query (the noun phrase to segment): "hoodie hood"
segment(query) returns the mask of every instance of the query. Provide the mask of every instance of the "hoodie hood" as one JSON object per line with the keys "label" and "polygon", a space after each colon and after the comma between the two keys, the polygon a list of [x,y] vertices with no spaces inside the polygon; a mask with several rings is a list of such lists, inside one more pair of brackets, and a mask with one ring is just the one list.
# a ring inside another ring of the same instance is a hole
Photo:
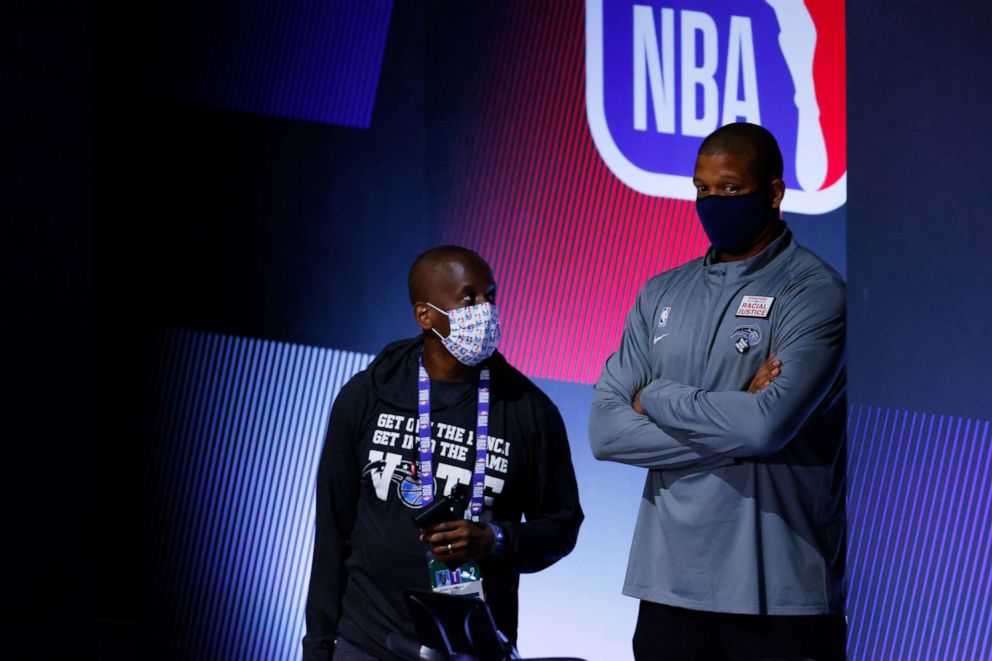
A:
{"label": "hoodie hood", "polygon": [[[393,408],[406,411],[417,411],[417,393],[418,359],[424,347],[423,336],[397,341],[389,344],[378,354],[368,368],[371,376],[372,386],[375,395]],[[482,364],[491,369],[491,378],[494,382],[506,379],[510,369],[500,352],[496,352]],[[457,406],[469,401],[475,402],[476,393],[474,388],[466,388],[464,396],[450,405]],[[445,408],[434,406],[438,410]],[[497,390],[494,386],[494,397]]]}

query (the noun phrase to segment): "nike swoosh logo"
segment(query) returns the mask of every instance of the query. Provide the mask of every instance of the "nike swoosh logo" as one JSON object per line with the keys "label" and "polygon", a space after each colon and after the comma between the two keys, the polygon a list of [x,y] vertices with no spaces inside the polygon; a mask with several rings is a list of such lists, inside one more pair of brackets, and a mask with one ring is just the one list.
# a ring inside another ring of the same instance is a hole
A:
{"label": "nike swoosh logo", "polygon": [[662,335],[655,337],[653,343],[656,344],[661,340],[671,334],[667,333]]}

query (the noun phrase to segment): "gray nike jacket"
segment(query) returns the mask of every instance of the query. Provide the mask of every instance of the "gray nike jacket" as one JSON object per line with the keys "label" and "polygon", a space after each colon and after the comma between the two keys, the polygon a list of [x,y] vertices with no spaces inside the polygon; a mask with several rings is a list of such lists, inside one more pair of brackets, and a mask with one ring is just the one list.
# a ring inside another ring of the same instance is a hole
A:
{"label": "gray nike jacket", "polygon": [[[626,321],[620,348],[608,359],[596,386],[588,433],[595,458],[648,468],[623,591],[628,596],[689,609],[731,613],[785,615],[843,613],[845,592],[845,468],[846,380],[844,363],[846,288],[838,273],[796,242],[788,229],[759,255],[738,262],[715,262],[713,253],[652,278],[641,291]],[[755,394],[746,392],[752,378],[773,350],[782,361],[781,374],[768,388]],[[637,414],[630,404],[639,390],[646,415]]]}

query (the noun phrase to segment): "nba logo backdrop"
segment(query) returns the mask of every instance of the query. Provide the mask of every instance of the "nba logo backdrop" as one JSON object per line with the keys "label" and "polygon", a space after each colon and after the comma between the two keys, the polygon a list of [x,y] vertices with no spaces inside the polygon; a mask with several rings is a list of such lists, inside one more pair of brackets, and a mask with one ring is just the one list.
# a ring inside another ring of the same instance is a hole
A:
{"label": "nba logo backdrop", "polygon": [[767,127],[777,138],[784,157],[784,177],[788,190],[782,210],[807,214],[825,213],[843,205],[846,199],[846,130],[844,5],[836,0],[745,0],[731,3],[708,0],[586,0],[587,115],[595,145],[610,170],[628,186],[644,194],[677,199],[695,199],[690,171],[701,139],[721,125],[743,120]]}

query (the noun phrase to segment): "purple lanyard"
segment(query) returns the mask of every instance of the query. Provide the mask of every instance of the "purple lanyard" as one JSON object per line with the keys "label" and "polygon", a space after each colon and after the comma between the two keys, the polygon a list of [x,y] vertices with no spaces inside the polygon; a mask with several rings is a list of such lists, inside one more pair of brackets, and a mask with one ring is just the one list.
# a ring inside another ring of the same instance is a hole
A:
{"label": "purple lanyard", "polygon": [[[419,366],[418,393],[419,437],[419,469],[421,485],[422,507],[432,504],[434,497],[432,434],[430,416],[430,378],[424,366],[422,355],[418,359]],[[487,366],[481,370],[478,387],[476,441],[476,452],[472,483],[471,514],[475,518],[482,513],[488,442],[488,424],[490,401],[490,372]]]}

